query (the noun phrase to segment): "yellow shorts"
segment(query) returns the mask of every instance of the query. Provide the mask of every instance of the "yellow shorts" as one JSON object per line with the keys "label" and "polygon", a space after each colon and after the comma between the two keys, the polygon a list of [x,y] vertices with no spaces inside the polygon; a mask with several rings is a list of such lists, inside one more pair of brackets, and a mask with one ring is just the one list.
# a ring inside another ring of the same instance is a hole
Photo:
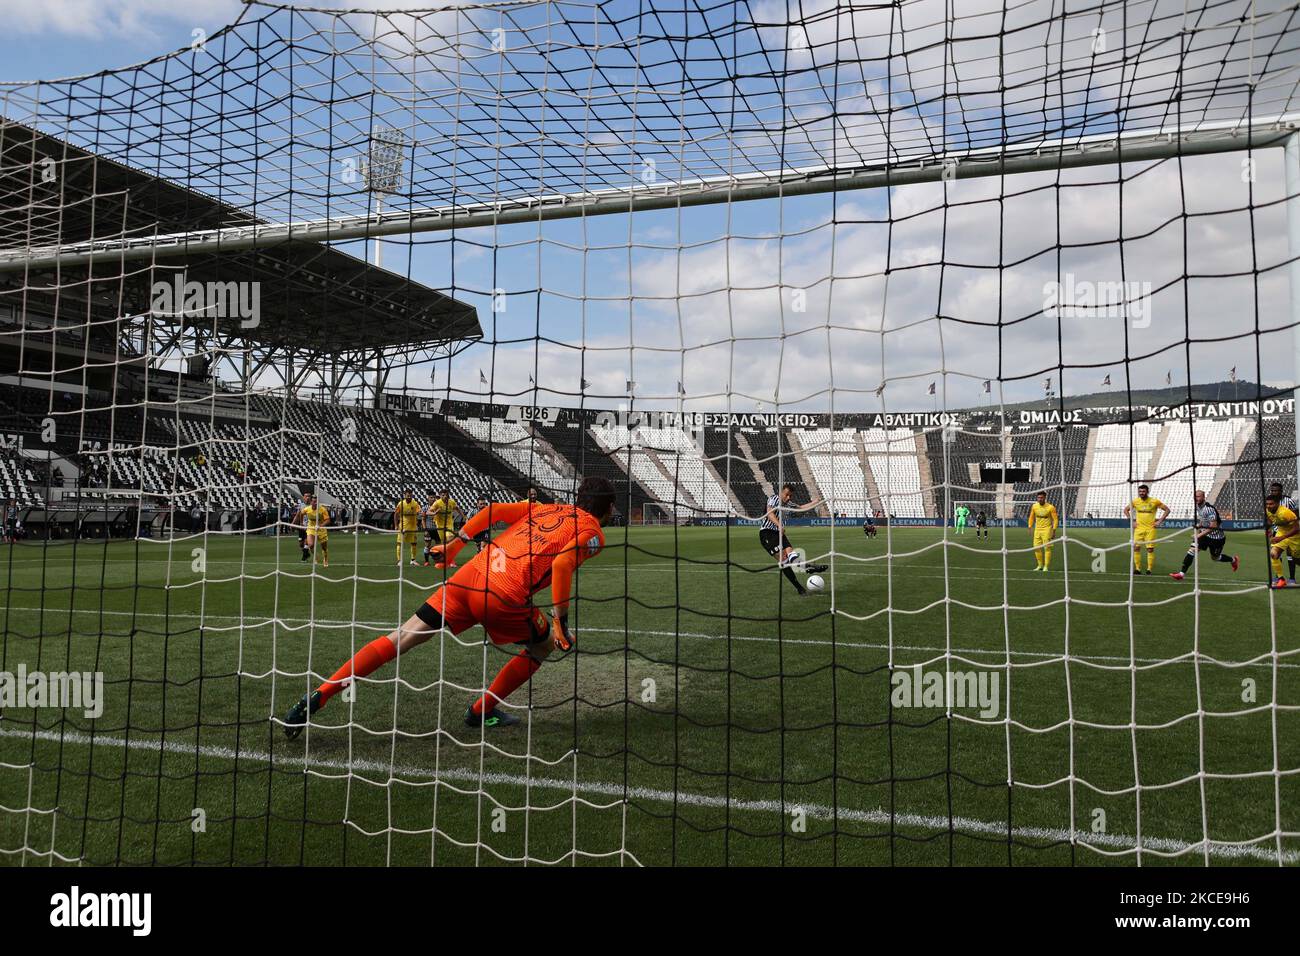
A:
{"label": "yellow shorts", "polygon": [[404,529],[398,532],[399,538],[399,544],[406,544],[415,545],[417,538],[417,530],[413,529]]}
{"label": "yellow shorts", "polygon": [[328,543],[329,530],[323,528],[314,530],[308,529],[308,536],[314,536],[317,542],[324,543]]}
{"label": "yellow shorts", "polygon": [[1051,528],[1040,530],[1035,528],[1033,532],[1033,542],[1035,547],[1041,546],[1050,543],[1053,539],[1053,532]]}
{"label": "yellow shorts", "polygon": [[1283,555],[1287,555],[1293,558],[1300,559],[1300,537],[1292,536],[1281,543],[1276,545],[1270,546],[1279,550]]}
{"label": "yellow shorts", "polygon": [[1147,542],[1154,543],[1157,538],[1157,533],[1158,529],[1153,526],[1148,527],[1135,527],[1133,533],[1133,539],[1135,543],[1142,542]]}

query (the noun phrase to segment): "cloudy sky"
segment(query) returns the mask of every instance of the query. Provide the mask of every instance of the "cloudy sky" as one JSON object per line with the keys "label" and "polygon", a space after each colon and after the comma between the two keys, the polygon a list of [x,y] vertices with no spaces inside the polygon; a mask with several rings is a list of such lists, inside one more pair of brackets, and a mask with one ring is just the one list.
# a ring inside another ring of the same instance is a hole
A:
{"label": "cloudy sky", "polygon": [[[1282,152],[1262,149],[1248,168],[1241,153],[988,178],[414,236],[384,243],[384,265],[477,305],[486,337],[449,364],[406,368],[395,384],[448,396],[577,405],[583,380],[589,405],[620,404],[630,379],[642,405],[676,406],[680,381],[687,409],[888,410],[947,408],[1041,398],[1047,377],[1067,394],[1134,388],[1224,380],[1235,366],[1239,378],[1286,385],[1294,378]],[[946,21],[946,3],[919,0],[896,11],[770,0],[742,7],[756,26],[723,53],[691,47],[679,64],[660,54],[672,44],[639,45],[640,86],[614,68],[599,75],[621,110],[597,97],[546,100],[506,148],[491,125],[451,129],[433,108],[413,122],[417,150],[414,192],[436,202],[449,179],[445,141],[486,169],[493,157],[542,156],[528,136],[542,123],[548,146],[565,147],[563,120],[587,120],[585,152],[602,187],[623,171],[631,184],[655,156],[665,179],[721,164],[730,170],[835,156],[872,160],[882,150],[977,147],[1006,111],[1020,117],[1055,111],[1074,132],[1100,132],[1119,115],[1136,128],[1168,112],[1168,43],[1183,44],[1184,87],[1212,91],[1184,106],[1217,121],[1242,110],[1231,70],[1295,81],[1295,55],[1268,40],[1288,31],[1275,18],[1258,24],[1254,46],[1274,59],[1231,65],[1234,41],[1207,24],[1231,20],[1231,3],[1216,3],[1181,34],[1182,1],[1109,4],[1052,32],[1048,3],[963,0],[959,21]],[[210,36],[242,9],[228,0],[25,3],[0,0],[10,32],[26,38],[0,68],[6,81],[45,79],[124,66],[188,45],[198,29]],[[464,11],[432,18],[339,17],[339,49],[380,32],[393,65],[411,58],[411,78],[378,67],[385,102],[400,102],[403,82],[435,106],[464,88],[505,106],[571,53],[540,57],[536,48],[488,61],[477,46],[452,66],[444,34],[467,30],[490,37],[495,20]],[[332,64],[324,89],[295,74],[336,126],[297,106],[331,147],[346,138],[342,117],[364,131],[370,114],[348,116],[336,102],[376,77],[366,44]],[[1096,315],[1046,310],[1057,282],[1078,302],[1097,285],[1126,290],[1131,306]],[[675,149],[634,143],[641,118],[691,131]],[[731,137],[695,122],[698,115],[715,116],[732,103]],[[570,172],[558,161],[525,178],[553,188]],[[1255,104],[1287,104],[1281,83],[1261,86]],[[252,194],[266,211],[279,180],[267,173]],[[648,22],[640,29],[661,38],[677,28]],[[338,63],[372,72],[346,78]],[[1155,51],[1128,63],[1124,50]],[[721,159],[720,142],[742,159]],[[538,35],[521,28],[524,48]]]}

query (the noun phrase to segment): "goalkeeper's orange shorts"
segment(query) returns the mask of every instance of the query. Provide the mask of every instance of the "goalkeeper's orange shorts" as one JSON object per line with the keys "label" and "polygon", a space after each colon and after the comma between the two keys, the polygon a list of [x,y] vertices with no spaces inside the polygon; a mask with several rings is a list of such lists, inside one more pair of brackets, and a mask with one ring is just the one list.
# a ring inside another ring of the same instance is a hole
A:
{"label": "goalkeeper's orange shorts", "polygon": [[459,634],[476,624],[481,624],[494,644],[536,643],[547,638],[550,626],[545,613],[531,603],[531,599],[500,593],[501,586],[506,583],[502,575],[494,575],[493,587],[489,588],[487,578],[479,563],[475,561],[462,567],[427,599],[426,604],[440,615],[444,626],[454,634]]}

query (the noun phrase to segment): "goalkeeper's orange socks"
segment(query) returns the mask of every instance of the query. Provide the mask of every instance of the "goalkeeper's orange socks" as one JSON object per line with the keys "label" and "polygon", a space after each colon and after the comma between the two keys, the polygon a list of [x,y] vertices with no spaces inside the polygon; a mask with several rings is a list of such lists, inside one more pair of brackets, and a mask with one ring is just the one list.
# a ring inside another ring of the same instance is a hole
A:
{"label": "goalkeeper's orange socks", "polygon": [[352,677],[365,677],[397,657],[397,645],[387,636],[382,636],[361,648],[348,663],[342,667],[325,683],[320,686],[321,706],[345,687]]}
{"label": "goalkeeper's orange socks", "polygon": [[491,712],[499,701],[503,700],[529,680],[542,664],[526,652],[521,652],[509,660],[501,669],[490,685],[487,693],[474,702],[472,709],[475,714],[481,715]]}

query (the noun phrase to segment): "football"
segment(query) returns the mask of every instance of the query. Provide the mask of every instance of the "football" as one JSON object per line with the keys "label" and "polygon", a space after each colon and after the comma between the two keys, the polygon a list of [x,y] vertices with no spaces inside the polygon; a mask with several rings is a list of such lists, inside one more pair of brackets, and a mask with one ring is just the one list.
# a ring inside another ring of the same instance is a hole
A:
{"label": "football", "polygon": [[824,579],[819,575],[814,574],[808,577],[806,584],[808,591],[820,591],[824,589],[825,585]]}

